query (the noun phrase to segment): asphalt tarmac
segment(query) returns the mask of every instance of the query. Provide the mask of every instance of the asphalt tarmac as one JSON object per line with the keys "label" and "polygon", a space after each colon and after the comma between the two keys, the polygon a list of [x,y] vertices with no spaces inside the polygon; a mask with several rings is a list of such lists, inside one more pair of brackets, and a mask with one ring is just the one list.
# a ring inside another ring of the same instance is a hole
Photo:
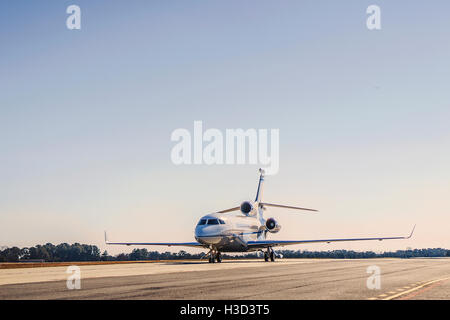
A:
{"label": "asphalt tarmac", "polygon": [[[72,273],[67,273],[67,267],[51,267],[8,269],[0,269],[0,299],[185,299],[360,299],[364,300],[423,299],[450,299],[450,258],[420,258],[416,259],[363,259],[359,260],[305,259],[279,259],[273,263],[256,260],[237,260],[211,264],[206,261],[181,261],[154,263],[138,263],[111,265],[98,265],[80,266],[80,289],[68,289],[67,282]],[[75,284],[74,279],[69,279],[69,286]]]}

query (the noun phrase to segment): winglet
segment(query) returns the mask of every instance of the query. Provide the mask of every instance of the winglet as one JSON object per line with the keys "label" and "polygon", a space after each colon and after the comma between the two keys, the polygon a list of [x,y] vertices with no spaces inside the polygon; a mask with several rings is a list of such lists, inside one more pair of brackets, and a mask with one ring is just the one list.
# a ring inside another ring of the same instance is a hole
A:
{"label": "winglet", "polygon": [[415,224],[409,236],[405,238],[407,239],[411,238],[415,230],[416,225]]}
{"label": "winglet", "polygon": [[104,232],[104,235],[105,243],[108,244],[107,234],[105,230]]}

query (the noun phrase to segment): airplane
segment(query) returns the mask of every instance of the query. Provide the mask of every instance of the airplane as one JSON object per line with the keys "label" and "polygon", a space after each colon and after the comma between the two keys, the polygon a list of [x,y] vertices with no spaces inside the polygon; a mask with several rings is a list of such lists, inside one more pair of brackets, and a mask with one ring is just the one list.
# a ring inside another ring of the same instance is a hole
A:
{"label": "airplane", "polygon": [[[195,228],[195,242],[109,242],[105,231],[105,243],[108,245],[164,246],[178,246],[202,248],[210,250],[205,256],[209,256],[209,263],[222,262],[222,252],[246,252],[259,251],[263,252],[265,261],[275,261],[275,255],[273,247],[281,247],[289,245],[305,244],[310,243],[325,243],[351,241],[384,240],[407,239],[411,238],[414,232],[415,225],[408,236],[356,238],[306,240],[270,240],[266,237],[272,233],[278,233],[281,229],[281,225],[273,218],[264,219],[263,212],[267,207],[274,207],[312,212],[317,212],[318,210],[307,208],[262,202],[262,198],[265,173],[263,169],[259,169],[260,176],[255,201],[244,201],[238,206],[208,214],[201,218]],[[232,212],[240,212],[236,215],[230,214]]]}

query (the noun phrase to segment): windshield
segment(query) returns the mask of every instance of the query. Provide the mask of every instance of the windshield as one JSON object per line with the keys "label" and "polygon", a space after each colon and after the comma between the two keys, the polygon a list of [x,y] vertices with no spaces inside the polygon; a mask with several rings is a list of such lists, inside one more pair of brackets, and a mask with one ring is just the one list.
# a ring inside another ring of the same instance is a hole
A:
{"label": "windshield", "polygon": [[198,224],[199,225],[205,225],[206,223],[206,219],[201,219]]}
{"label": "windshield", "polygon": [[210,225],[215,225],[219,224],[219,221],[216,219],[209,219],[207,224]]}

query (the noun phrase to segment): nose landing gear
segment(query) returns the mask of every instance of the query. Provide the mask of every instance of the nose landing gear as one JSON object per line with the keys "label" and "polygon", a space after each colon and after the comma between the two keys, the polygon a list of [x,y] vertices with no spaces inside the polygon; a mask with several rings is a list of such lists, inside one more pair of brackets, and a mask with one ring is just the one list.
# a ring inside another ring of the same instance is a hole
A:
{"label": "nose landing gear", "polygon": [[215,263],[217,261],[219,263],[223,262],[222,261],[222,258],[221,253],[215,250],[211,249],[209,253],[208,252],[209,258],[209,263]]}

